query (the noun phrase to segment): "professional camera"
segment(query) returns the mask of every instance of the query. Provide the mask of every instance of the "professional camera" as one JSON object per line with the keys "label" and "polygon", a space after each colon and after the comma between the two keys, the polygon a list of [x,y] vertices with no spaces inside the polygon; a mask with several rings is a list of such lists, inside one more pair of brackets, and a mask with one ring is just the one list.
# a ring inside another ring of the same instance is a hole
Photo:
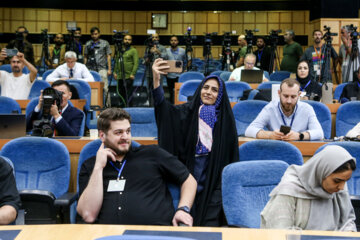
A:
{"label": "professional camera", "polygon": [[276,44],[274,45],[277,45],[279,38],[279,33],[280,33],[283,31],[280,29],[276,30],[272,30],[269,32],[269,36],[270,44],[272,45]]}
{"label": "professional camera", "polygon": [[251,30],[245,29],[245,34],[246,32],[245,39],[247,42],[248,49],[252,49],[253,44],[254,36],[253,32],[259,32],[259,30],[257,29]]}
{"label": "professional camera", "polygon": [[60,108],[61,110],[62,99],[62,95],[63,93],[56,90],[56,89],[50,87],[43,90],[43,105],[41,110],[42,114],[42,119],[34,121],[33,126],[32,135],[35,136],[48,137],[52,137],[53,135],[53,131],[51,127],[51,120],[50,122],[51,117],[50,110],[51,112],[51,107],[55,102],[59,110]]}
{"label": "professional camera", "polygon": [[324,39],[326,43],[331,43],[332,41],[332,36],[338,36],[338,34],[336,33],[331,33],[331,27],[329,27],[325,25],[324,26],[324,32],[325,32],[322,38],[323,39]]}
{"label": "professional camera", "polygon": [[357,32],[357,26],[354,26],[352,23],[351,25],[347,25],[348,28],[350,32],[350,36],[352,41],[352,48],[354,49],[358,47],[357,40],[359,36],[359,32]]}
{"label": "professional camera", "polygon": [[204,58],[208,59],[211,54],[212,37],[212,36],[216,36],[217,34],[217,32],[212,32],[214,33],[205,33],[204,43],[203,48],[203,54]]}
{"label": "professional camera", "polygon": [[126,30],[121,31],[113,30],[114,35],[113,35],[112,39],[114,44],[117,44],[121,46],[123,42],[125,34],[126,34],[129,32]]}
{"label": "professional camera", "polygon": [[192,40],[194,40],[198,37],[194,36],[191,35],[192,28],[190,27],[187,28],[187,32],[184,36],[185,45],[187,46],[191,46],[192,44]]}

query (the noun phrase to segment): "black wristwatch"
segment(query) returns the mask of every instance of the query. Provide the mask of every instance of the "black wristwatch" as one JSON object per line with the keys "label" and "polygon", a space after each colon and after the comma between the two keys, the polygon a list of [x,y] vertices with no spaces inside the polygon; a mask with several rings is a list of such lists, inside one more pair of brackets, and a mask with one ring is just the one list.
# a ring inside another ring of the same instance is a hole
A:
{"label": "black wristwatch", "polygon": [[189,214],[190,214],[190,208],[187,206],[182,206],[178,208],[177,207],[176,212],[180,210],[185,212]]}
{"label": "black wristwatch", "polygon": [[304,134],[300,132],[299,133],[299,139],[300,141],[304,140]]}

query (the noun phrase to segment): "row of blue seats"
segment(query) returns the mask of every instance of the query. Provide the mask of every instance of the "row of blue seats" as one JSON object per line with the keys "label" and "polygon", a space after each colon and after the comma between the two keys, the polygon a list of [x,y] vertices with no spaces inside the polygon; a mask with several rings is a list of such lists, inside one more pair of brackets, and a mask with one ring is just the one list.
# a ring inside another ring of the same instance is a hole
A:
{"label": "row of blue seats", "polygon": [[[229,225],[241,225],[254,228],[260,227],[260,213],[269,198],[269,193],[279,182],[286,168],[291,164],[302,165],[303,161],[301,153],[294,145],[286,142],[270,140],[257,140],[242,144],[239,148],[240,161],[229,165],[225,167],[222,176],[222,192],[224,209]],[[70,160],[69,153],[64,144],[53,139],[32,137],[23,137],[11,141],[4,145],[0,154],[11,160],[14,167],[17,186],[21,194],[26,190],[39,190],[52,192],[54,204],[59,204],[60,200],[70,196],[68,192],[70,177]],[[81,151],[77,168],[78,176],[82,162],[95,154],[102,141],[96,140],[87,144]],[[334,144],[342,146],[356,159],[360,159],[360,142],[335,142],[327,144]],[[352,177],[348,182],[349,192],[356,195],[360,194],[360,186],[359,182],[360,168],[353,172]],[[171,189],[174,200],[178,200],[178,189]],[[317,152],[323,149],[326,145],[322,145]],[[72,204],[76,199],[76,194],[73,198]],[[139,145],[135,141],[133,145]],[[74,222],[74,214],[71,222]]]}

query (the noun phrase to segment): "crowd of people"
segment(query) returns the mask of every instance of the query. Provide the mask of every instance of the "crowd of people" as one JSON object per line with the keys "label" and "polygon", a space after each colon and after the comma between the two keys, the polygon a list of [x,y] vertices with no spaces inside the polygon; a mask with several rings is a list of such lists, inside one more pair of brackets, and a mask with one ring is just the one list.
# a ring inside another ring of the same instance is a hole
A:
{"label": "crowd of people", "polygon": [[[95,156],[85,161],[79,173],[79,197],[77,211],[85,223],[153,225],[226,226],[226,219],[222,208],[221,173],[226,165],[239,161],[238,139],[235,122],[224,81],[212,74],[204,78],[189,101],[181,105],[173,105],[174,83],[178,81],[180,73],[169,73],[167,60],[186,61],[185,50],[179,46],[178,36],[171,36],[169,49],[160,44],[160,35],[152,34],[152,43],[145,51],[145,63],[149,67],[145,74],[148,81],[150,107],[154,106],[158,135],[158,146],[133,146],[131,135],[131,116],[121,108],[109,107],[101,112],[97,121],[97,128],[102,143]],[[315,155],[302,166],[290,165],[278,186],[271,192],[269,201],[259,217],[263,228],[288,228],[295,227],[308,230],[356,231],[354,212],[346,185],[356,167],[356,160],[344,148],[337,146],[328,146]],[[281,82],[277,100],[270,101],[246,130],[245,135],[252,138],[288,141],[304,141],[323,140],[324,134],[313,108],[302,99],[320,101],[327,93],[325,89],[332,88],[331,67],[324,57],[325,46],[322,40],[323,34],[319,29],[313,32],[314,45],[307,48],[304,53],[300,44],[294,41],[295,33],[288,29],[284,35],[285,43],[281,65],[273,67],[296,74],[294,78],[287,78]],[[124,67],[111,63],[112,52],[108,42],[100,38],[100,29],[94,26],[90,31],[92,39],[83,46],[80,41],[81,29],[77,28],[73,35],[76,42],[71,49],[64,45],[64,34],[55,34],[54,46],[49,46],[49,57],[46,61],[47,68],[55,70],[46,78],[62,96],[61,105],[55,103],[51,106],[49,119],[58,136],[78,136],[84,115],[68,102],[74,95],[67,79],[77,79],[90,82],[95,80],[89,70],[98,72],[104,83],[105,96],[109,89],[108,77],[114,74],[116,80],[125,81],[120,92],[128,102],[139,63],[138,52],[132,45],[132,35],[124,35],[122,52]],[[25,27],[19,27],[17,31],[23,36],[23,45],[19,46],[16,40],[0,51],[0,61],[9,60],[12,72],[0,71],[1,96],[26,100],[37,75],[32,45],[25,39],[28,33]],[[256,51],[249,53],[245,37],[239,35],[238,42],[240,47],[237,56],[236,66],[228,81],[241,81],[241,70],[268,70],[273,56],[263,37],[257,37]],[[0,182],[0,224],[8,224],[14,221],[21,205],[12,170],[0,156],[1,177]],[[341,31],[342,46],[338,55],[332,47],[329,51],[333,62],[343,64],[343,82],[349,82],[341,96],[341,102],[358,100],[360,72],[346,67],[353,64],[347,54],[352,45],[348,30],[345,26]],[[38,103],[27,117],[27,129],[31,131],[34,121],[42,118],[43,95],[41,91]],[[175,210],[167,186],[171,181],[180,187],[180,198],[178,206]],[[170,102],[165,98],[162,76],[166,76],[170,94]],[[18,52],[12,56],[8,56],[8,49],[16,48]],[[263,82],[270,81],[263,74]],[[106,97],[105,102],[106,106],[110,100]],[[24,73],[25,66],[30,73]]]}

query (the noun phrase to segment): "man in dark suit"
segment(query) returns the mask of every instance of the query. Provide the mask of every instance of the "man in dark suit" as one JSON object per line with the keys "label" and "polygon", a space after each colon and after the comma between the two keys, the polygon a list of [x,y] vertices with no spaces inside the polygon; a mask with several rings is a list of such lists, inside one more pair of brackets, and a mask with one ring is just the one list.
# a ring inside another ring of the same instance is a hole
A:
{"label": "man in dark suit", "polygon": [[[53,127],[55,131],[55,135],[60,136],[78,136],[83,118],[84,116],[82,112],[76,108],[68,104],[68,100],[70,100],[72,96],[69,83],[63,80],[58,80],[53,83],[52,86],[56,91],[62,92],[62,101],[59,110],[56,102],[51,106],[50,113],[50,117]],[[35,108],[27,118],[27,130],[31,130],[33,128],[33,124],[34,120],[38,120],[42,118],[43,93],[41,92],[38,105]]]}

